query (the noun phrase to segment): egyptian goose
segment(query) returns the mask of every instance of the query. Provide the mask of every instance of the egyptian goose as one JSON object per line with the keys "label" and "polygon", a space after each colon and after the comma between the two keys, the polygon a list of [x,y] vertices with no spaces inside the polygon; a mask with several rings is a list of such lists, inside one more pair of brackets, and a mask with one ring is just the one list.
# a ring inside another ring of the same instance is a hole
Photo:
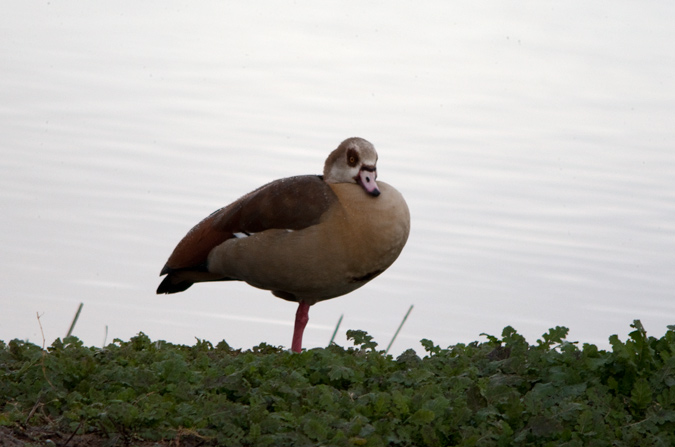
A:
{"label": "egyptian goose", "polygon": [[383,182],[376,182],[377,154],[373,144],[361,138],[349,138],[341,143],[327,158],[322,175],[307,175],[280,179],[261,187],[211,214],[191,229],[175,248],[159,275],[167,275],[156,290],[159,295],[186,291],[194,282],[240,280],[260,289],[270,290],[277,297],[298,303],[292,346],[292,351],[301,352],[303,332],[308,320],[309,305],[346,294],[362,286],[380,274],[396,260],[407,241],[410,225],[409,210],[403,197],[395,188]]}

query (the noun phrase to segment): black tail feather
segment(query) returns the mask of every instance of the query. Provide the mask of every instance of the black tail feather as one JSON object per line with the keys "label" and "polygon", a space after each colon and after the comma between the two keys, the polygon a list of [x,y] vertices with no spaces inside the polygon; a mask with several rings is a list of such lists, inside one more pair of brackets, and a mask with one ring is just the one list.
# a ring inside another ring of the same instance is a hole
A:
{"label": "black tail feather", "polygon": [[194,282],[185,280],[181,281],[174,282],[176,279],[172,274],[168,274],[160,284],[156,292],[158,294],[169,294],[176,293],[184,291],[190,287],[194,284]]}

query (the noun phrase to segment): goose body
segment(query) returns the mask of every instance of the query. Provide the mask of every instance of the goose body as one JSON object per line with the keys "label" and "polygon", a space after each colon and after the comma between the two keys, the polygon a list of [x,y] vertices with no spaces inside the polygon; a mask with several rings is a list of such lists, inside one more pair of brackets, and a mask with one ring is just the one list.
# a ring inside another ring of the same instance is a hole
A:
{"label": "goose body", "polygon": [[182,292],[196,282],[240,280],[260,289],[270,290],[275,296],[299,303],[292,346],[293,351],[299,352],[310,306],[320,301],[344,295],[362,286],[388,268],[398,257],[408,238],[410,223],[408,207],[401,194],[393,187],[376,179],[377,154],[372,144],[362,138],[351,138],[342,142],[327,158],[322,176],[308,175],[280,179],[263,186],[213,213],[198,224],[180,241],[160,273],[165,276],[157,290],[157,294]]}

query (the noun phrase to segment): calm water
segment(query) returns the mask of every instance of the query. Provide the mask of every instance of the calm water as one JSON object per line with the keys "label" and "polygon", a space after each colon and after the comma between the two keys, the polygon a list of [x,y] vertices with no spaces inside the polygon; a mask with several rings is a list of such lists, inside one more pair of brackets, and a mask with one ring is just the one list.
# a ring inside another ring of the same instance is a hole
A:
{"label": "calm water", "polygon": [[265,182],[290,175],[320,173],[326,156],[343,138],[357,135],[371,140],[379,150],[378,176],[403,192],[411,210],[413,228],[406,250],[390,270],[360,291],[312,307],[304,344],[309,348],[326,345],[341,313],[345,315],[337,341],[345,345],[345,329],[365,329],[385,347],[411,303],[415,307],[392,350],[399,352],[428,337],[442,346],[479,339],[482,332],[496,334],[511,324],[533,342],[552,325],[569,326],[571,339],[604,345],[613,332],[624,338],[633,319],[640,318],[652,335],[659,336],[675,321],[675,56],[675,3],[529,2],[518,3],[431,2],[416,4],[329,2],[316,9],[311,2],[238,4],[174,2],[46,3],[6,2],[0,22],[0,189],[1,339],[23,338],[42,344],[38,313],[47,343],[64,336],[80,301],[85,304],[74,334],[94,346],[143,331],[153,338],[192,344],[196,337],[246,348],[261,342],[289,346],[295,306],[244,284],[203,284],[177,295],[157,296],[158,273],[176,243],[199,219]]}

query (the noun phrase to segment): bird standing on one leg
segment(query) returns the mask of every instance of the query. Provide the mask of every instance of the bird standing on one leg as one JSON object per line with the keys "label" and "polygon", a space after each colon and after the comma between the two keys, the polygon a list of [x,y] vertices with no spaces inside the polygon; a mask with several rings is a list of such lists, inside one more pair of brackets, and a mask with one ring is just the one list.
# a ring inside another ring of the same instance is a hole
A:
{"label": "bird standing on one leg", "polygon": [[308,175],[280,179],[261,187],[213,213],[191,229],[175,248],[161,272],[165,277],[157,289],[157,294],[182,292],[196,282],[242,280],[255,287],[271,291],[275,296],[298,303],[292,347],[293,352],[301,352],[303,332],[308,320],[309,305],[346,294],[360,287],[383,272],[397,259],[407,240],[410,227],[410,216],[406,202],[398,191],[384,182],[377,182],[377,154],[372,144],[361,138],[349,138],[341,143],[327,158],[322,176]]}

